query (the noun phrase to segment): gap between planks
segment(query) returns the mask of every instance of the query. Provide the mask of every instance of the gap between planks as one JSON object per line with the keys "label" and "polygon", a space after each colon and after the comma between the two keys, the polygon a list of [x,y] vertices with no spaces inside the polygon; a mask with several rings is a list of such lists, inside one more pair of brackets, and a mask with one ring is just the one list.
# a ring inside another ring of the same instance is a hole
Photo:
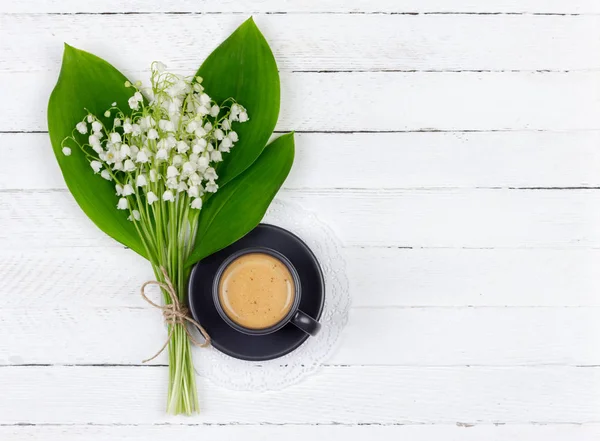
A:
{"label": "gap between planks", "polygon": [[262,12],[244,11],[207,11],[203,12],[193,11],[163,11],[159,12],[153,11],[107,11],[103,12],[0,12],[0,15],[15,16],[69,16],[73,15],[94,16],[98,15],[102,16],[121,15],[249,15],[253,16],[270,15],[375,15],[426,16],[447,15],[494,16],[562,16],[566,17],[579,16],[598,16],[600,13],[596,12],[571,13],[563,12],[505,12],[501,11],[485,12],[461,11],[430,11],[426,12],[408,11],[403,12],[369,11],[348,11],[344,12],[338,11],[266,11]]}

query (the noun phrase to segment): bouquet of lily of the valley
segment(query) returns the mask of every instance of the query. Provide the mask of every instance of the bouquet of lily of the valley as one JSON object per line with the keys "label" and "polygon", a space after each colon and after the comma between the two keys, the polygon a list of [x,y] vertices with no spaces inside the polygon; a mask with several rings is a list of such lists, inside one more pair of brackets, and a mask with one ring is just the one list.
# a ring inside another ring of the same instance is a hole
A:
{"label": "bouquet of lily of the valley", "polygon": [[202,327],[186,314],[186,284],[192,264],[240,239],[257,225],[289,172],[294,156],[293,134],[284,135],[267,145],[276,123],[279,110],[279,78],[272,50],[250,18],[210,55],[193,76],[185,77],[167,72],[160,62],[152,63],[149,86],[131,81],[104,60],[66,45],[60,76],[49,102],[48,123],[51,142],[66,183],[78,204],[93,222],[106,233],[150,261],[158,284],[163,288],[165,318],[168,325],[169,390],[167,412],[190,414],[199,410],[190,341],[196,341],[186,326],[187,322],[193,323],[202,331]]}

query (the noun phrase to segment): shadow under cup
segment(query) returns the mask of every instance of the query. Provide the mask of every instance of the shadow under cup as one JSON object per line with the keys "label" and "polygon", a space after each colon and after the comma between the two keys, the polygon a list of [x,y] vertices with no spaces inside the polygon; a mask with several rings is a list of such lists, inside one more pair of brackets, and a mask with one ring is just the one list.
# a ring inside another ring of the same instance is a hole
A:
{"label": "shadow under cup", "polygon": [[[266,335],[277,331],[289,323],[293,324],[305,333],[313,336],[317,334],[321,326],[318,321],[299,310],[299,307],[302,294],[302,289],[299,276],[295,268],[289,260],[284,255],[277,251],[269,248],[260,247],[244,248],[234,253],[222,262],[217,271],[214,278],[212,291],[214,304],[221,318],[230,326],[236,330],[248,335]],[[294,295],[290,309],[282,318],[275,323],[265,328],[251,328],[243,326],[232,319],[226,312],[221,302],[220,289],[223,276],[228,267],[240,258],[250,254],[261,254],[269,256],[277,260],[286,267],[292,277]]]}

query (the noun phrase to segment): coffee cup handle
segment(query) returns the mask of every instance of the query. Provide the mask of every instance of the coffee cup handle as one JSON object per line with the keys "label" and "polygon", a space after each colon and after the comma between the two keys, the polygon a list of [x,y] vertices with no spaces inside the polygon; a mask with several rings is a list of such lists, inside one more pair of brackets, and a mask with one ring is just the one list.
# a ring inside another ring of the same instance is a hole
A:
{"label": "coffee cup handle", "polygon": [[318,321],[301,311],[299,309],[293,317],[291,321],[294,325],[309,335],[314,336],[320,331],[321,325]]}

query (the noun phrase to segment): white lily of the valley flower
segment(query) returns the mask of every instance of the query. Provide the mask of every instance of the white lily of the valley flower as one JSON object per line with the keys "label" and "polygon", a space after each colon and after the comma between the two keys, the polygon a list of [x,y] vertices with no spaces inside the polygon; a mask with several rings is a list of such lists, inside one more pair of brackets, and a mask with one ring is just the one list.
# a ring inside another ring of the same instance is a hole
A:
{"label": "white lily of the valley flower", "polygon": [[193,185],[188,188],[187,192],[190,197],[199,197],[200,194],[199,189],[197,185]]}
{"label": "white lily of the valley flower", "polygon": [[198,125],[198,126],[194,132],[195,136],[199,138],[206,136],[208,132],[208,130],[200,125]]}
{"label": "white lily of the valley flower", "polygon": [[177,149],[177,152],[181,154],[186,153],[189,149],[189,145],[184,141],[178,141],[176,145]]}
{"label": "white lily of the valley flower", "polygon": [[65,147],[62,148],[62,153],[66,156],[70,156],[72,152],[71,149],[71,148],[65,146]]}
{"label": "white lily of the valley flower", "polygon": [[185,191],[188,190],[188,186],[184,181],[180,181],[177,186],[177,192],[180,193]]}
{"label": "white lily of the valley flower", "polygon": [[237,121],[238,119],[239,114],[241,111],[241,106],[240,106],[236,103],[235,103],[231,106],[230,111],[229,119],[232,121]]}
{"label": "white lily of the valley flower", "polygon": [[85,134],[89,131],[88,130],[86,123],[82,121],[83,122],[79,122],[76,126],[77,131],[81,134]]}
{"label": "white lily of the valley flower", "polygon": [[123,186],[123,196],[128,196],[134,194],[134,190],[132,185],[131,184],[127,184]]}
{"label": "white lily of the valley flower", "polygon": [[109,181],[113,179],[112,178],[109,171],[105,169],[101,171],[100,176],[105,179]]}
{"label": "white lily of the valley flower", "polygon": [[139,221],[141,218],[140,212],[137,210],[132,210],[132,216],[134,220]]}
{"label": "white lily of the valley flower", "polygon": [[147,135],[148,139],[153,140],[159,139],[158,138],[158,133],[155,128],[151,128],[150,130],[149,128]]}
{"label": "white lily of the valley flower", "polygon": [[139,120],[139,124],[142,130],[146,131],[155,126],[155,122],[153,118],[149,115],[142,117]]}
{"label": "white lily of the valley flower", "polygon": [[196,168],[194,164],[188,161],[182,165],[182,175],[184,176],[188,176],[192,174],[195,170]]}
{"label": "white lily of the valley flower", "polygon": [[239,115],[238,121],[242,123],[248,121],[249,119],[248,115],[246,111],[242,111]]}
{"label": "white lily of the valley flower", "polygon": [[122,139],[119,133],[116,132],[112,132],[109,136],[110,143],[111,142],[115,144],[119,143],[123,140]]}
{"label": "white lily of the valley flower", "polygon": [[120,153],[122,156],[123,157],[127,157],[131,155],[131,148],[126,144],[122,144],[120,149]]}
{"label": "white lily of the valley flower", "polygon": [[95,133],[99,132],[103,130],[103,128],[102,124],[98,121],[93,121],[92,124],[92,129],[94,133]]}
{"label": "white lily of the valley flower", "polygon": [[206,184],[205,189],[206,191],[210,193],[214,193],[218,190],[218,186],[215,182],[211,181],[210,181]]}
{"label": "white lily of the valley flower", "polygon": [[235,131],[230,131],[227,136],[232,142],[237,142],[239,140],[238,135]]}
{"label": "white lily of the valley flower", "polygon": [[147,181],[145,175],[143,174],[141,174],[137,176],[136,181],[136,186],[141,187],[145,186],[147,185]]}
{"label": "white lily of the valley flower", "polygon": [[192,209],[198,209],[198,210],[202,208],[202,199],[200,198],[195,198],[190,205]]}
{"label": "white lily of the valley flower", "polygon": [[222,152],[229,152],[231,148],[233,145],[232,141],[228,138],[226,138],[225,137],[219,146],[219,150]]}
{"label": "white lily of the valley flower", "polygon": [[134,163],[131,159],[127,159],[124,163],[123,166],[123,170],[127,172],[135,171],[136,167]]}
{"label": "white lily of the valley flower", "polygon": [[124,210],[128,209],[129,203],[128,205],[128,201],[126,198],[122,197],[123,198],[120,198],[118,202],[117,207],[120,210]]}
{"label": "white lily of the valley flower", "polygon": [[179,182],[177,178],[173,177],[174,178],[170,178],[166,179],[165,184],[166,182],[166,187],[169,189],[177,189],[178,187]]}
{"label": "white lily of the valley flower", "polygon": [[115,187],[116,195],[121,196],[123,193],[123,186],[120,184],[116,184]]}
{"label": "white lily of the valley flower", "polygon": [[136,158],[136,162],[141,163],[147,163],[149,160],[148,154],[148,150],[144,148],[145,149],[140,150],[137,155]]}
{"label": "white lily of the valley flower", "polygon": [[113,126],[116,127],[120,127],[122,126],[122,122],[120,118],[115,118],[113,122]]}
{"label": "white lily of the valley flower", "polygon": [[174,195],[172,191],[171,190],[167,190],[163,193],[162,198],[165,201],[173,202],[174,200]]}
{"label": "white lily of the valley flower", "polygon": [[173,148],[177,145],[177,141],[175,137],[173,135],[169,135],[166,139],[166,144],[168,149],[172,149]]}
{"label": "white lily of the valley flower", "polygon": [[91,134],[88,139],[88,143],[92,146],[100,146],[100,138],[96,135],[98,134]]}
{"label": "white lily of the valley flower", "polygon": [[94,172],[95,173],[99,173],[102,168],[102,163],[94,160],[90,162],[90,165]]}
{"label": "white lily of the valley flower", "polygon": [[218,105],[213,105],[210,109],[210,115],[214,117],[217,117],[219,113],[220,109]]}
{"label": "white lily of the valley flower", "polygon": [[152,205],[154,202],[158,201],[158,198],[154,192],[150,191],[149,191],[146,196],[148,204]]}
{"label": "white lily of the valley flower", "polygon": [[168,153],[166,149],[159,149],[156,154],[156,159],[159,160],[166,160],[168,157]]}
{"label": "white lily of the valley flower", "polygon": [[186,132],[191,134],[195,132],[199,126],[197,121],[193,120],[189,122],[186,127]]}
{"label": "white lily of the valley flower", "polygon": [[164,119],[159,121],[158,125],[160,129],[166,132],[171,132],[175,131],[175,127],[172,121],[166,120],[165,121]]}
{"label": "white lily of the valley flower", "polygon": [[142,94],[138,92],[134,92],[136,93],[128,100],[128,104],[131,109],[136,110],[139,108],[139,105],[143,100]]}
{"label": "white lily of the valley flower", "polygon": [[209,161],[208,157],[204,156],[200,156],[196,162],[197,167],[199,172],[205,172],[208,167],[209,163]]}
{"label": "white lily of the valley flower", "polygon": [[224,136],[225,136],[223,130],[219,129],[216,129],[213,134],[216,139],[219,140],[223,140]]}
{"label": "white lily of the valley flower", "polygon": [[167,178],[173,178],[178,176],[179,174],[179,172],[175,166],[169,166],[167,169]]}
{"label": "white lily of the valley flower", "polygon": [[154,183],[157,182],[158,176],[158,174],[156,170],[155,169],[151,169],[149,172],[149,176],[150,182]]}
{"label": "white lily of the valley flower", "polygon": [[137,101],[134,97],[130,97],[128,101],[128,103],[129,107],[133,110],[138,110],[139,106],[139,101]]}
{"label": "white lily of the valley flower", "polygon": [[201,104],[204,105],[209,104],[211,100],[210,96],[204,93],[200,95],[199,99]]}
{"label": "white lily of the valley flower", "polygon": [[195,185],[200,185],[202,181],[202,178],[197,174],[199,173],[192,173],[189,178],[190,184],[190,186]]}
{"label": "white lily of the valley flower", "polygon": [[169,150],[166,137],[157,141],[156,146],[157,149],[164,149],[168,151]]}
{"label": "white lily of the valley flower", "polygon": [[211,160],[215,162],[221,162],[222,160],[222,154],[220,151],[216,150],[212,152],[211,153]]}
{"label": "white lily of the valley flower", "polygon": [[214,181],[219,178],[218,177],[214,168],[213,167],[209,167],[205,172],[204,175],[205,179],[209,180],[210,181]]}

